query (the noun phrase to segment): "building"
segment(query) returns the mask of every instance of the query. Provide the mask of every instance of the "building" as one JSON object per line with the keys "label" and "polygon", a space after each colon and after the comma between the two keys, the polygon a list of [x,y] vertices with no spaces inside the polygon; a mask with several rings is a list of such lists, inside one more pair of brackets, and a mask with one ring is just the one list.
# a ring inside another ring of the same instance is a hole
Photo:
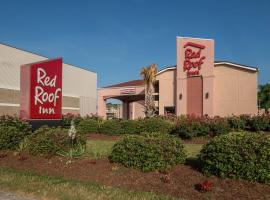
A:
{"label": "building", "polygon": [[[20,66],[25,64],[47,60],[49,58],[27,51],[23,50],[4,44],[0,44],[0,115],[6,114],[11,115],[15,114],[19,115],[20,109]],[[63,63],[62,94],[62,114],[68,113],[79,114],[83,116],[88,115],[92,113],[96,113],[97,95],[97,74],[88,70],[68,64]]]}
{"label": "building", "polygon": [[[226,61],[214,61],[214,41],[206,39],[187,38],[177,37],[177,61],[175,66],[171,66],[159,71],[156,75],[156,82],[154,86],[154,98],[159,115],[164,115],[170,113],[178,115],[193,114],[200,116],[204,115],[213,116],[224,116],[245,114],[249,114],[253,115],[258,113],[257,102],[257,84],[258,68]],[[135,119],[140,117],[144,117],[144,99],[145,89],[143,80],[134,80],[102,88],[98,92],[98,115],[105,116],[104,108],[107,99],[114,98],[123,101],[123,118]]]}
{"label": "building", "polygon": [[121,110],[121,106],[122,108],[121,104],[117,104],[107,103],[106,106],[106,118],[109,119],[118,119],[122,117]]}

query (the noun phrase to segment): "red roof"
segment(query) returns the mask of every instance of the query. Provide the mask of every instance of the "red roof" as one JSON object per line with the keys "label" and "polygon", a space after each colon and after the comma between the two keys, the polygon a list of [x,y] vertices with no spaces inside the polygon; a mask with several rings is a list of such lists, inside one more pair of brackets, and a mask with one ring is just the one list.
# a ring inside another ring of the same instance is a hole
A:
{"label": "red roof", "polygon": [[122,87],[137,86],[143,86],[144,84],[144,80],[131,80],[133,81],[129,81],[120,83],[117,84],[104,87],[104,88],[115,87]]}

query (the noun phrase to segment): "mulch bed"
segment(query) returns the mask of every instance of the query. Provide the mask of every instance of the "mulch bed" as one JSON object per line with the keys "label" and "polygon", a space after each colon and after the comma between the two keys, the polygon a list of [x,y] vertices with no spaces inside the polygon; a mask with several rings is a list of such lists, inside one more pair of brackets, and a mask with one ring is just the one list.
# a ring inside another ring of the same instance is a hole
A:
{"label": "mulch bed", "polygon": [[[167,172],[155,172],[143,173],[137,170],[126,168],[120,165],[114,164],[105,159],[101,160],[77,159],[70,163],[67,163],[68,159],[60,157],[45,158],[43,157],[34,157],[26,154],[20,155],[15,155],[11,152],[7,152],[5,156],[0,156],[0,166],[5,167],[12,168],[17,170],[28,171],[30,170],[41,175],[57,176],[84,181],[92,181],[109,186],[117,187],[137,191],[145,191],[182,198],[199,200],[200,199],[232,199],[236,200],[241,199],[270,199],[270,186],[257,183],[252,183],[247,181],[241,180],[222,179],[215,177],[206,177],[197,170],[187,165],[177,165]],[[194,186],[205,181],[207,180],[213,183],[213,191],[202,193],[196,190]],[[23,160],[19,158],[23,156]]]}

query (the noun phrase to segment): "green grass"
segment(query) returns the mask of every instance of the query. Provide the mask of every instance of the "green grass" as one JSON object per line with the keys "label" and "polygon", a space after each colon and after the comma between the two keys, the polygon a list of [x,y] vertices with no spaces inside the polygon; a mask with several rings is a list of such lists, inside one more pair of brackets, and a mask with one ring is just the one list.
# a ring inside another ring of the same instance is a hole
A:
{"label": "green grass", "polygon": [[[112,148],[116,141],[112,141],[96,140],[88,140],[87,143],[86,149],[85,156],[96,159],[104,158],[108,156],[111,152]],[[188,154],[188,158],[196,158],[196,157],[199,153],[203,145],[201,144],[184,144]]]}
{"label": "green grass", "polygon": [[135,200],[157,200],[155,199],[165,200],[174,199],[172,198],[163,196],[159,196],[153,193],[145,192],[138,192],[128,191],[116,188],[104,186],[99,185],[95,183],[86,182],[82,182],[60,178],[55,177],[41,176],[31,172],[20,172],[12,169],[0,168],[0,188],[3,190],[15,192],[22,194],[26,194],[39,199],[76,200],[126,200],[130,199]]}
{"label": "green grass", "polygon": [[110,153],[112,149],[112,148],[116,141],[112,141],[96,140],[88,140],[86,144],[86,150],[85,154],[86,156],[91,158],[98,159],[107,157]]}
{"label": "green grass", "polygon": [[199,154],[201,149],[202,149],[203,144],[184,144],[186,151],[187,149],[188,158],[196,158],[198,154]]}

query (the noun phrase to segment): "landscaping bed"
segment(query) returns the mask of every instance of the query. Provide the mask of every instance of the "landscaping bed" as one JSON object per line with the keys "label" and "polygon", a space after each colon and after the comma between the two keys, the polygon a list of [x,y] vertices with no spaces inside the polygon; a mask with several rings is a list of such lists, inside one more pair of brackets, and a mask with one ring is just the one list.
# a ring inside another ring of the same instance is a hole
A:
{"label": "landscaping bed", "polygon": [[[83,188],[87,185],[97,184],[100,188],[108,187],[113,189],[97,193],[99,199],[166,199],[173,197],[177,199],[270,199],[270,163],[268,159],[270,155],[270,137],[261,131],[269,131],[270,125],[270,116],[218,118],[204,118],[182,117],[168,120],[161,117],[138,120],[117,120],[105,121],[98,118],[68,118],[64,125],[59,127],[50,127],[44,126],[34,130],[28,123],[15,117],[3,116],[0,121],[0,186],[4,188],[15,188],[15,191],[33,193],[33,187],[27,188],[28,184],[22,183],[17,187],[17,181],[8,181],[9,177],[17,173],[26,175],[15,175],[19,179],[23,178],[25,183],[34,174],[41,185],[49,181],[42,176],[49,176],[50,188],[55,183],[66,183],[72,186],[74,181]],[[48,199],[84,199],[92,190],[86,190],[84,195],[77,193],[78,198],[71,193],[66,197],[65,186],[58,187],[61,194],[57,192]],[[45,194],[51,192],[41,187],[41,191]],[[148,196],[136,196],[142,192]],[[8,170],[14,170],[10,174]]]}
{"label": "landscaping bed", "polygon": [[[52,158],[38,157],[23,154],[24,159],[21,159],[22,155],[16,154],[16,155],[12,152],[5,153],[1,151],[0,166],[2,168],[10,168],[21,171],[29,171],[34,172],[40,175],[45,175],[70,179],[86,182],[93,181],[103,185],[122,188],[127,190],[153,192],[162,195],[167,195],[179,198],[190,199],[203,199],[207,198],[214,199],[270,199],[270,186],[264,184],[254,183],[242,180],[223,179],[213,176],[208,178],[190,166],[186,165],[177,165],[165,173],[157,172],[152,172],[144,173],[134,169],[126,168],[120,165],[110,163],[107,159],[95,160],[91,160],[86,158],[82,159],[75,159],[70,162],[70,160],[66,158],[54,156]],[[207,180],[213,183],[213,189],[211,192],[201,193],[194,188],[195,185],[204,181]],[[167,180],[163,178],[167,176]]]}

